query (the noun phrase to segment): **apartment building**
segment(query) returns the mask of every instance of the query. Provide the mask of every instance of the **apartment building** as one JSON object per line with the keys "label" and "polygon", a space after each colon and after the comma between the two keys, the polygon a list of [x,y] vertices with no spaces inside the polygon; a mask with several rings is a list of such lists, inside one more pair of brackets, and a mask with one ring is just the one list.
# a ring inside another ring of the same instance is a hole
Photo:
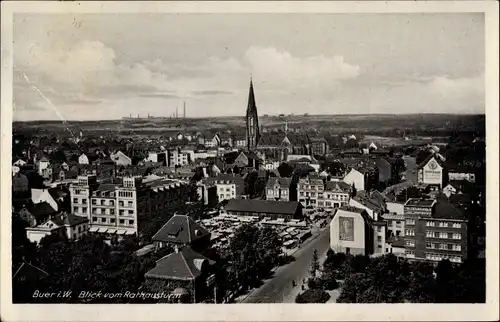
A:
{"label": "apartment building", "polygon": [[244,191],[244,179],[240,175],[234,174],[220,174],[217,176],[206,180],[208,184],[212,184],[216,186],[218,199],[219,203],[220,201],[233,199],[240,198]]}
{"label": "apartment building", "polygon": [[418,260],[425,260],[437,263],[443,259],[447,259],[452,262],[459,263],[463,262],[467,257],[468,245],[467,219],[463,212],[450,203],[444,200],[436,201],[437,200],[413,199],[408,200],[405,206],[405,247],[406,257]]}
{"label": "apartment building", "polygon": [[390,213],[384,214],[380,217],[387,222],[387,228],[388,236],[391,237],[400,237],[404,236],[405,230],[405,218],[404,214],[399,214],[392,212]]}
{"label": "apartment building", "polygon": [[306,177],[308,178],[301,178],[298,183],[297,188],[298,197],[299,201],[302,205],[304,207],[312,206],[314,208],[318,207],[318,199],[323,199],[322,195],[324,191],[324,184],[322,179],[312,178]]}
{"label": "apartment building", "polygon": [[178,148],[174,149],[168,150],[168,155],[167,159],[168,163],[167,165],[170,167],[176,167],[176,166],[180,167],[188,165],[191,161],[191,157],[190,153],[184,152],[183,152],[179,149]]}
{"label": "apartment building", "polygon": [[266,185],[266,200],[277,200],[288,201],[292,200],[291,197],[292,178],[284,178],[270,177]]}
{"label": "apartment building", "polygon": [[80,216],[88,218],[91,232],[114,234],[135,234],[139,232],[140,221],[147,216],[154,216],[163,211],[168,211],[170,205],[180,202],[184,184],[179,181],[167,179],[159,179],[143,183],[142,177],[124,177],[121,184],[98,184],[94,176],[79,176],[77,183],[70,186],[71,206],[74,214]]}
{"label": "apartment building", "polygon": [[331,211],[334,209],[348,204],[352,190],[350,186],[346,183],[341,181],[328,181],[325,185],[323,193],[319,193],[318,207],[326,210],[327,211]]}

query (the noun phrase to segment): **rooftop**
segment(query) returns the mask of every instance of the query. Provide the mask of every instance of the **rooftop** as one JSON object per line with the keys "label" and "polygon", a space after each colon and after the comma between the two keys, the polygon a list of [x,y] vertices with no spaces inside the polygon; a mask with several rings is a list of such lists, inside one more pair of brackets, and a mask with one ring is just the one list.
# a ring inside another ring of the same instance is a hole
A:
{"label": "rooftop", "polygon": [[226,211],[245,212],[258,213],[281,214],[287,214],[294,215],[301,206],[299,202],[293,201],[276,201],[268,200],[246,199],[231,199],[228,203],[225,208]]}
{"label": "rooftop", "polygon": [[190,244],[195,241],[207,235],[210,235],[210,232],[205,228],[199,224],[195,222],[192,218],[186,215],[173,215],[170,219],[153,237],[153,241],[157,241],[173,243],[180,244]]}
{"label": "rooftop", "polygon": [[145,277],[163,279],[186,280],[193,280],[201,275],[204,265],[213,264],[213,262],[206,257],[194,251],[188,247],[183,247],[182,249],[165,256],[156,262],[156,266],[145,274]]}
{"label": "rooftop", "polygon": [[432,207],[435,203],[436,201],[433,199],[425,199],[415,198],[411,198],[406,201],[405,206],[422,207]]}

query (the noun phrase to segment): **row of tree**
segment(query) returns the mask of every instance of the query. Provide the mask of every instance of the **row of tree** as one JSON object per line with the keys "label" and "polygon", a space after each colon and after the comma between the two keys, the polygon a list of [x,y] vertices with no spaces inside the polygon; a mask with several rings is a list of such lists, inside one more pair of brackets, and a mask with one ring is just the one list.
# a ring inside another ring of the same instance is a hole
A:
{"label": "row of tree", "polygon": [[436,267],[429,262],[410,262],[405,259],[399,258],[391,254],[372,258],[360,255],[353,256],[329,251],[323,266],[323,276],[328,279],[344,280],[337,302],[344,303],[469,303],[485,303],[485,263],[481,260],[468,260],[464,263],[459,265],[453,264],[447,260],[442,260]]}
{"label": "row of tree", "polygon": [[232,239],[226,252],[221,255],[223,263],[219,271],[218,282],[220,285],[220,290],[224,292],[229,291],[234,292],[247,290],[258,285],[262,279],[267,278],[274,267],[280,264],[282,243],[277,233],[273,228],[267,227],[258,227],[254,225],[246,224],[236,230]]}
{"label": "row of tree", "polygon": [[[70,241],[58,235],[49,235],[41,239],[39,247],[34,247],[29,251],[24,252],[22,259],[16,258],[16,262],[13,266],[13,272],[24,262],[44,273],[33,280],[27,272],[20,272],[21,278],[13,278],[13,303],[35,303],[39,302],[48,303],[123,303],[129,301],[138,301],[125,298],[104,298],[103,293],[122,293],[126,290],[132,292],[137,292],[144,281],[144,274],[154,266],[156,260],[172,251],[167,247],[162,252],[140,257],[134,255],[140,242],[134,237],[127,237],[119,242],[113,239],[111,243],[106,243],[103,237],[89,234],[82,236],[78,241]],[[57,295],[49,297],[41,297],[35,296],[37,291],[41,293],[52,293]],[[87,296],[82,296],[83,292],[90,292],[94,294],[101,292],[100,296],[91,297]],[[62,298],[64,293],[67,297]]]}

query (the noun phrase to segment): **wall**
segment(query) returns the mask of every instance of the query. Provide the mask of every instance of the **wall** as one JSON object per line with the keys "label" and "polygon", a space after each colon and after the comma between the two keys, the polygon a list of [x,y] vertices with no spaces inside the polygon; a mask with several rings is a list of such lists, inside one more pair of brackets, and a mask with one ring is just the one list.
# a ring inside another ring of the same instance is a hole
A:
{"label": "wall", "polygon": [[26,229],[27,237],[31,242],[37,242],[35,243],[39,244],[40,240],[47,235],[51,234],[50,233],[50,231],[38,231]]}
{"label": "wall", "polygon": [[[332,220],[330,224],[330,246],[333,251],[340,252],[346,252],[346,248],[350,248],[350,254],[365,254],[366,250],[365,233],[365,222],[361,214],[357,213],[348,212],[339,210]],[[354,225],[352,229],[354,237],[352,241],[340,240],[340,217],[347,218],[352,218]]]}
{"label": "wall", "polygon": [[365,190],[365,184],[364,175],[362,174],[358,171],[353,169],[345,176],[343,181],[350,185],[354,184],[355,188],[357,191],[361,191]]}
{"label": "wall", "polygon": [[[423,167],[422,172],[422,182],[425,184],[439,185],[440,187],[443,183],[443,168],[433,159],[432,159]],[[432,167],[434,164],[435,168],[433,169]]]}
{"label": "wall", "polygon": [[399,215],[404,215],[404,204],[395,202],[387,202],[386,205],[387,209],[389,213],[395,213]]}

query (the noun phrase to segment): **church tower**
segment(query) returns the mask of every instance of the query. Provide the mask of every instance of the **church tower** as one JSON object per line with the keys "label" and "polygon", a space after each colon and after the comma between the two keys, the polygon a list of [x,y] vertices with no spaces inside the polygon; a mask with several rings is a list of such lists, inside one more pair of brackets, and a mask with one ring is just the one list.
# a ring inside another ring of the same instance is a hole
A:
{"label": "church tower", "polygon": [[249,91],[248,104],[246,114],[246,134],[247,148],[250,152],[256,148],[259,138],[259,129],[257,108],[255,103],[255,99],[253,85],[251,78]]}

